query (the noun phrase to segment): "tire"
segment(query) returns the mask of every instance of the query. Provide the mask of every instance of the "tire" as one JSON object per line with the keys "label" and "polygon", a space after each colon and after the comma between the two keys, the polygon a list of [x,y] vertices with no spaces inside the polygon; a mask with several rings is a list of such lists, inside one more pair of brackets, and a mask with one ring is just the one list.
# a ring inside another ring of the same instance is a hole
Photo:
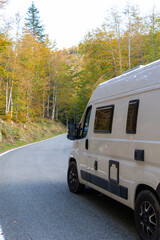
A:
{"label": "tire", "polygon": [[137,230],[139,234],[141,240],[160,240],[160,206],[158,201],[154,194],[150,191],[149,190],[145,190],[141,192],[140,192],[136,200],[135,207],[135,222]]}
{"label": "tire", "polygon": [[80,184],[79,180],[78,175],[77,167],[75,162],[71,162],[69,165],[68,169],[67,178],[68,186],[71,192],[74,193],[78,193],[83,192],[85,186],[81,184]]}

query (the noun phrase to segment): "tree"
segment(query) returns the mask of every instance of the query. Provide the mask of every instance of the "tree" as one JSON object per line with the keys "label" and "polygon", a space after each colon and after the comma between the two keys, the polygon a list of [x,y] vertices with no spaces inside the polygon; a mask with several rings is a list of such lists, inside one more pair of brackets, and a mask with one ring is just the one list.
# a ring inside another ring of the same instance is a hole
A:
{"label": "tree", "polygon": [[[15,41],[9,39],[8,32],[0,31],[0,115],[6,118],[11,118],[17,121],[33,120],[46,117],[55,121],[59,120],[65,124],[72,122],[78,122],[95,87],[102,82],[117,76],[124,71],[142,64],[148,63],[160,57],[160,14],[155,12],[144,21],[138,8],[128,4],[124,10],[123,14],[125,14],[126,18],[115,9],[111,11],[101,28],[98,28],[88,33],[80,44],[76,47],[59,51],[55,49],[55,44],[51,44],[47,36],[43,40],[43,28],[40,23],[38,13],[33,1],[28,11],[28,16],[26,24],[27,28],[23,31],[23,35],[19,38],[19,27],[20,17],[16,14],[16,24],[17,28]],[[0,3],[5,2],[0,0]]]}
{"label": "tree", "polygon": [[153,10],[152,14],[147,17],[146,22],[146,28],[147,36],[146,34],[147,46],[147,50],[146,55],[149,62],[157,60],[160,58],[160,39],[160,13],[155,10],[155,8],[153,8]]}
{"label": "tree", "polygon": [[126,24],[125,31],[123,35],[123,42],[124,48],[123,52],[124,58],[126,60],[125,67],[126,65],[126,70],[134,67],[141,64],[145,64],[144,53],[146,42],[146,31],[143,18],[142,17],[139,8],[134,6],[127,3],[127,4],[124,10],[124,13],[126,17]]}
{"label": "tree", "polygon": [[28,8],[28,12],[27,13],[28,17],[24,20],[26,20],[26,25],[27,29],[31,32],[34,37],[38,37],[39,40],[44,41],[45,34],[44,33],[44,28],[40,23],[39,11],[38,10],[35,6],[34,2],[33,1],[31,7]]}
{"label": "tree", "polygon": [[127,19],[127,29],[126,33],[127,31],[128,41],[128,67],[130,70],[131,66],[131,41],[132,25],[132,15],[133,7],[128,3],[127,3],[124,13],[126,15]]}
{"label": "tree", "polygon": [[[122,55],[122,18],[117,8],[118,7],[113,7],[107,16],[106,20],[103,26],[105,27],[105,31],[109,34],[107,35],[111,37],[109,38],[108,38],[110,42],[110,45],[112,45],[112,41],[113,39],[117,41],[114,44],[117,51],[118,58],[118,62],[119,72],[121,74],[123,70]],[[113,48],[112,51],[113,53]]]}

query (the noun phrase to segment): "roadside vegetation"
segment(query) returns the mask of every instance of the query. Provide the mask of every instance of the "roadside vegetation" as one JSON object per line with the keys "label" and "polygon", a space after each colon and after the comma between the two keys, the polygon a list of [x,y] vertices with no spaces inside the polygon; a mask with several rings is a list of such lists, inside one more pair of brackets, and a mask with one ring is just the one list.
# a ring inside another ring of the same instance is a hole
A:
{"label": "roadside vegetation", "polygon": [[36,142],[41,140],[53,137],[66,132],[66,129],[63,124],[62,124],[58,122],[54,122],[50,120],[41,120],[32,122],[18,123],[14,122],[11,120],[3,121],[5,120],[0,119],[0,152],[2,152],[11,148],[13,148],[24,145],[30,143]]}
{"label": "roadside vegetation", "polygon": [[[91,31],[82,39],[80,44],[69,49],[58,50],[55,43],[51,42],[40,20],[39,12],[33,1],[31,6],[26,14],[23,32],[20,31],[21,17],[17,13],[14,23],[9,27],[14,26],[15,37],[10,39],[10,30],[4,25],[0,30],[0,115],[6,115],[14,121],[20,121],[39,118],[43,119],[46,118],[56,121],[58,120],[67,125],[70,121],[75,122],[79,121],[86,105],[93,91],[98,84],[121,74],[125,71],[140,65],[148,64],[160,58],[160,13],[155,9],[145,16],[138,7],[128,4],[120,13],[117,7],[109,10],[101,27]],[[0,1],[7,8],[4,1]]]}
{"label": "roadside vegetation", "polygon": [[[102,82],[117,76],[130,69],[140,65],[144,65],[154,61],[160,58],[160,13],[154,9],[148,15],[144,16],[138,7],[128,4],[120,13],[116,7],[108,12],[101,27],[88,32],[79,45],[69,49],[57,50],[55,42],[51,42],[40,20],[39,13],[33,1],[31,6],[26,14],[25,23],[22,31],[20,31],[21,17],[17,14],[12,24],[4,25],[0,26],[0,118],[3,119],[0,124],[0,131],[3,139],[0,143],[0,151],[7,144],[21,144],[52,136],[52,134],[59,132],[57,122],[61,122],[66,126],[71,122],[77,123],[80,119],[87,103],[93,91],[98,84]],[[7,8],[7,0],[0,1],[0,10],[5,7]],[[15,36],[11,38],[10,36],[11,26],[14,26]]]}

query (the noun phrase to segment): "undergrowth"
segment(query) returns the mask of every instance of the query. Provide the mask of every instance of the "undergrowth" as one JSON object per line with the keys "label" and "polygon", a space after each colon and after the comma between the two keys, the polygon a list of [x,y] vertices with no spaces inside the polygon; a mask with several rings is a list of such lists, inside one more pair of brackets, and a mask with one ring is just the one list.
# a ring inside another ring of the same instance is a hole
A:
{"label": "undergrowth", "polygon": [[38,120],[35,122],[17,123],[10,120],[3,121],[5,120],[0,119],[0,152],[2,152],[12,148],[35,142],[45,139],[50,138],[55,136],[66,132],[66,130],[65,126],[58,122],[54,122],[50,120]]}

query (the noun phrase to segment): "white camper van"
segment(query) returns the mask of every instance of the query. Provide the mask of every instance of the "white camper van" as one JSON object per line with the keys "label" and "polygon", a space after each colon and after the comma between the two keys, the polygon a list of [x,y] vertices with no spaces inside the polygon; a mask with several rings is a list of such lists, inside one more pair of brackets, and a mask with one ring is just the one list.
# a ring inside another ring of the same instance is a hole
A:
{"label": "white camper van", "polygon": [[68,137],[70,140],[74,140],[72,149],[69,156],[68,175],[68,185],[71,192],[76,193],[82,191],[85,185],[87,185],[133,209],[135,213],[135,221],[138,232],[142,240],[160,240],[160,60],[156,62],[140,67],[101,84],[94,91],[89,101],[78,128],[73,124],[69,126]]}

